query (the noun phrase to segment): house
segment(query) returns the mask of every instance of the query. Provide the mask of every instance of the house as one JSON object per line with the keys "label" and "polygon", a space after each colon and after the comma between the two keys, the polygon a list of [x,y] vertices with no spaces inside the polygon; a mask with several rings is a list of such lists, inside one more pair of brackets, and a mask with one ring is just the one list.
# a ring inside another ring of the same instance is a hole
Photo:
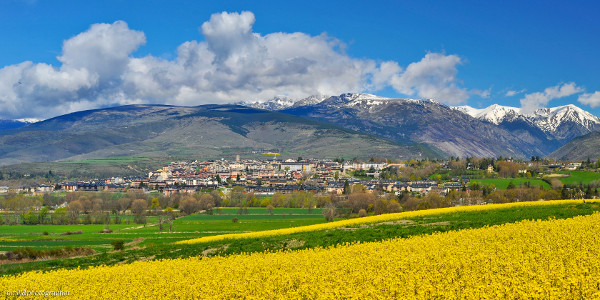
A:
{"label": "house", "polygon": [[68,192],[72,192],[77,191],[78,186],[77,183],[73,182],[67,182],[69,183],[65,183],[61,184],[61,189],[66,191]]}
{"label": "house", "polygon": [[50,185],[40,184],[35,187],[35,192],[38,193],[49,193],[53,191],[54,191],[54,186]]}

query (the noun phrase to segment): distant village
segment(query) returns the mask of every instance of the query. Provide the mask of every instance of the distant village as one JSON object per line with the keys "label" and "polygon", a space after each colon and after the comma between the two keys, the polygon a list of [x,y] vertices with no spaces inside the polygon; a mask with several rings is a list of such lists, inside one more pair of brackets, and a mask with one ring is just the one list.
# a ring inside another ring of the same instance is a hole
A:
{"label": "distant village", "polygon": [[[407,193],[418,196],[433,192],[444,195],[451,191],[468,190],[471,178],[467,176],[457,176],[441,179],[420,178],[399,180],[380,179],[381,172],[393,168],[400,169],[410,166],[411,162],[397,163],[384,162],[371,160],[367,162],[319,159],[289,159],[241,160],[238,155],[234,161],[223,159],[219,160],[184,162],[173,162],[157,170],[150,172],[144,177],[114,177],[98,180],[70,182],[58,182],[53,185],[47,184],[28,185],[15,188],[0,186],[0,195],[10,192],[34,194],[42,194],[57,191],[97,191],[124,192],[131,189],[137,189],[146,193],[159,192],[167,196],[177,193],[193,194],[199,191],[237,186],[242,186],[247,191],[256,194],[291,193],[295,191],[306,191],[342,194],[349,185],[362,184],[368,191],[384,191],[398,194]],[[581,167],[581,163],[547,164],[546,169],[559,169],[574,170]],[[450,169],[453,162],[451,158],[449,161],[438,162],[440,168]],[[523,167],[517,171],[524,174],[531,163],[520,163]],[[491,163],[485,170],[489,175],[496,171]],[[466,169],[472,168],[472,164],[466,163]]]}

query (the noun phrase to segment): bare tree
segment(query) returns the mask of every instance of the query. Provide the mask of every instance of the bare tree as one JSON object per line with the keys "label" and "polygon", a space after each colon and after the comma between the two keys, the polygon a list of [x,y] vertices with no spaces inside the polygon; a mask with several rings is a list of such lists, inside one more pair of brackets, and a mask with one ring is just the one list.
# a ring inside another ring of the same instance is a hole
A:
{"label": "bare tree", "polygon": [[337,209],[334,204],[328,203],[330,204],[327,204],[323,211],[323,214],[327,222],[333,221],[337,214]]}
{"label": "bare tree", "polygon": [[68,204],[68,208],[70,221],[71,224],[75,224],[79,222],[78,221],[79,216],[83,210],[83,206],[81,202],[78,200],[74,200],[76,201],[73,201]]}

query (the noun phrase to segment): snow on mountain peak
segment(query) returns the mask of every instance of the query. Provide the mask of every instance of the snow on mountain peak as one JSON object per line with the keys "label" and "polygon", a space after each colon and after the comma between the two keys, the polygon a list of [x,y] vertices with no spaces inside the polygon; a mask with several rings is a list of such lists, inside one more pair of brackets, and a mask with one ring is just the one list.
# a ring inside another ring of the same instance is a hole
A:
{"label": "snow on mountain peak", "polygon": [[31,124],[32,123],[36,123],[42,121],[42,119],[32,118],[23,118],[19,119],[16,119],[16,121],[23,122],[23,123],[27,123]]}
{"label": "snow on mountain peak", "polygon": [[522,114],[519,108],[507,106],[503,106],[496,104],[492,105],[482,109],[478,109],[465,105],[466,106],[452,107],[455,109],[463,112],[473,117],[493,123],[497,125],[501,123],[506,120],[513,120]]}
{"label": "snow on mountain peak", "polygon": [[588,112],[572,104],[550,108],[540,108],[531,113],[524,113],[521,108],[493,104],[483,109],[479,109],[468,106],[464,106],[452,107],[455,109],[463,112],[475,118],[493,123],[497,125],[505,121],[513,121],[519,118],[528,121],[536,126],[546,132],[554,132],[562,124],[566,122],[573,122],[582,126],[590,130],[596,125],[600,124],[600,119]]}

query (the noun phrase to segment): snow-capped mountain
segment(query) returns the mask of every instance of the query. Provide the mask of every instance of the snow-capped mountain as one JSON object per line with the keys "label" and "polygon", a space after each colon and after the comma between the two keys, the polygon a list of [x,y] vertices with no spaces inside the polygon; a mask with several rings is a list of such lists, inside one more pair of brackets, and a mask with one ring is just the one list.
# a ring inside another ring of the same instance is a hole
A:
{"label": "snow-capped mountain", "polygon": [[255,108],[273,111],[281,110],[293,106],[296,101],[290,98],[286,97],[275,97],[267,101],[262,102],[258,101],[254,102],[244,102],[234,103],[237,104]]}
{"label": "snow-capped mountain", "polygon": [[0,130],[11,129],[19,128],[34,123],[41,121],[38,119],[26,118],[28,119],[3,120],[0,120]]}
{"label": "snow-capped mountain", "polygon": [[346,93],[338,96],[314,95],[303,99],[295,100],[285,97],[276,97],[263,102],[239,102],[238,104],[261,109],[276,111],[320,104],[328,106],[351,107],[359,107],[357,106],[368,107],[386,104],[393,102],[403,101],[414,102],[425,102],[438,103],[432,99],[417,99],[395,98],[390,98],[364,93]]}
{"label": "snow-capped mountain", "polygon": [[431,99],[388,98],[364,93],[347,93],[336,96],[313,96],[295,101],[288,98],[275,98],[265,102],[241,104],[263,109],[272,110],[334,124],[348,129],[381,137],[400,143],[421,143],[438,149],[447,154],[456,156],[493,157],[499,156],[526,157],[533,155],[546,155],[576,137],[600,130],[600,118],[593,115],[573,105],[539,109],[533,112],[525,112],[520,108],[494,104],[481,110],[469,106],[451,107]]}
{"label": "snow-capped mountain", "polygon": [[475,118],[489,122],[497,125],[505,121],[511,121],[521,116],[520,108],[506,106],[502,106],[497,104],[494,104],[486,108],[478,109],[467,105],[463,106],[454,107],[455,109],[463,112]]}
{"label": "snow-capped mountain", "polygon": [[[464,106],[454,107],[455,109],[463,112],[475,118],[495,124],[500,125],[517,121],[523,121],[528,123],[557,139],[567,138],[582,135],[594,131],[600,130],[600,118],[572,104],[550,108],[542,108],[538,109],[533,112],[525,112],[520,108],[495,104],[486,108],[478,109],[468,106]],[[572,131],[575,130],[575,134],[566,131]]]}
{"label": "snow-capped mountain", "polygon": [[[331,123],[355,131],[362,132],[391,140],[400,144],[411,143],[419,143],[433,147],[450,156],[489,157],[505,156],[524,157],[533,153],[544,153],[548,150],[539,147],[532,141],[525,141],[513,135],[508,131],[488,122],[479,120],[431,99],[417,99],[389,98],[368,94],[356,94],[349,93],[330,97],[316,104],[285,109],[280,112],[314,119],[318,121]],[[377,145],[368,145],[369,148]]]}

